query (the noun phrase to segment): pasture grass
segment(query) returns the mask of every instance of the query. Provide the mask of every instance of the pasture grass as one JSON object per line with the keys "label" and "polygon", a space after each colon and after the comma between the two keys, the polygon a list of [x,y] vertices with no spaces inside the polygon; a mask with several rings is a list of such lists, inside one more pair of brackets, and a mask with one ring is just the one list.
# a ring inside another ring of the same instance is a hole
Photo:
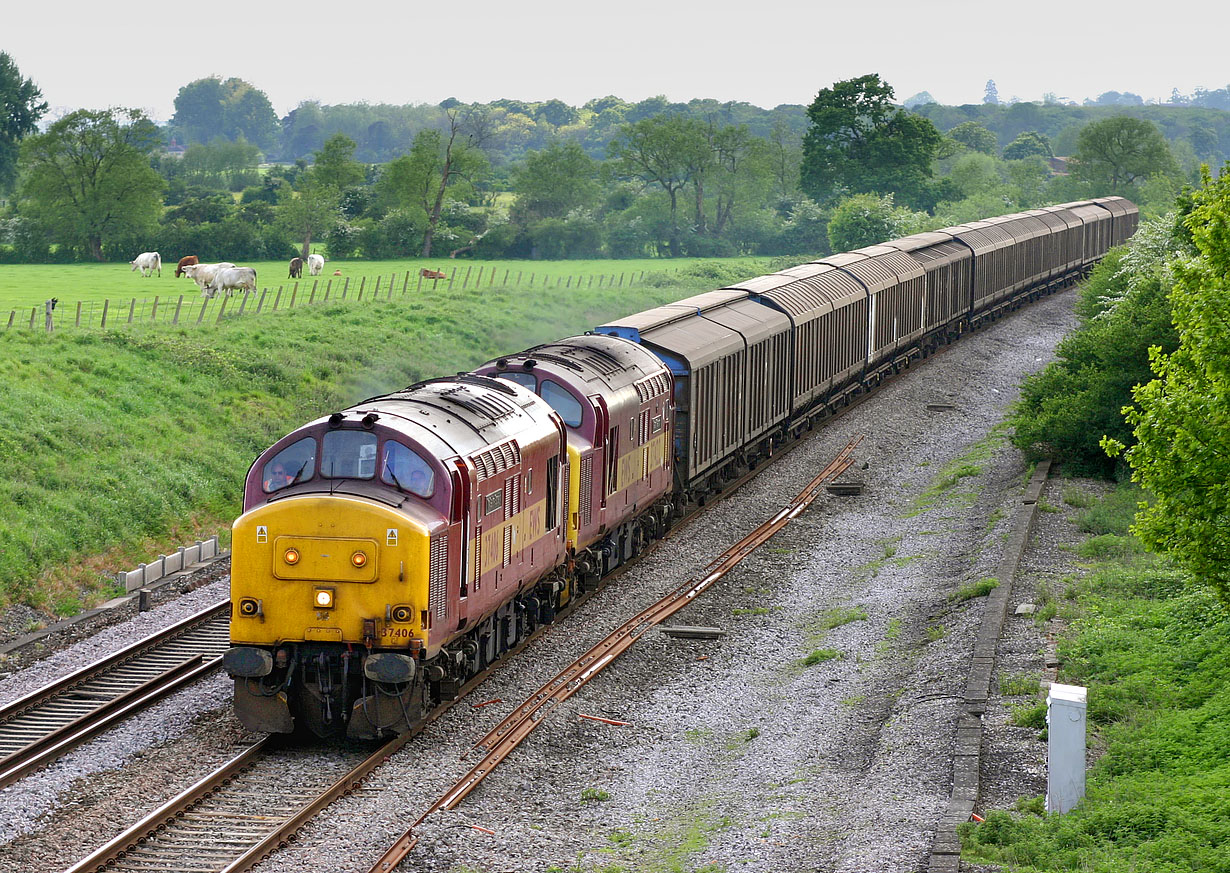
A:
{"label": "pasture grass", "polygon": [[614,293],[560,288],[526,294],[502,288],[460,291],[360,305],[328,304],[248,318],[226,319],[209,330],[148,324],[107,330],[0,331],[0,412],[7,421],[0,434],[0,603],[22,602],[47,611],[72,612],[115,594],[112,575],[196,539],[226,530],[241,510],[242,481],[255,455],[301,422],[426,378],[468,369],[496,356],[592,328],[595,324],[709,289],[711,281],[694,279],[688,284],[635,286]]}
{"label": "pasture grass", "polygon": [[[406,296],[436,296],[443,292],[476,288],[489,291],[504,287],[528,292],[578,287],[578,278],[586,291],[597,291],[600,276],[604,292],[612,276],[618,293],[622,275],[624,290],[632,283],[666,285],[707,278],[711,287],[721,287],[727,274],[740,278],[767,272],[770,260],[762,258],[525,261],[521,260],[475,261],[443,258],[421,259],[327,261],[321,276],[308,277],[306,267],[298,288],[306,294],[317,280],[320,295],[330,280],[334,283],[330,299],[349,278],[348,300],[356,295],[362,279],[366,297],[371,297],[377,276],[381,277],[381,294],[387,290],[391,276],[395,276],[395,297],[406,287]],[[0,264],[0,327],[7,323],[9,313],[16,308],[18,321],[24,316],[28,324],[30,309],[53,297],[58,298],[57,314],[74,310],[77,303],[111,301],[112,306],[128,306],[131,300],[151,302],[156,295],[165,303],[184,295],[187,300],[201,297],[196,285],[187,277],[173,278],[177,260],[164,255],[162,275],[143,278],[126,263],[24,264]],[[289,279],[287,261],[243,262],[257,270],[258,289],[283,287],[288,295],[296,280]],[[419,281],[419,271],[424,268],[446,272],[450,279]]]}
{"label": "pasture grass", "polygon": [[[1047,815],[1038,798],[1022,798],[1008,808],[986,811],[984,823],[959,825],[966,865],[1001,865],[1018,873],[1076,869],[1096,873],[1130,870],[1225,870],[1230,834],[1230,646],[1230,611],[1207,584],[1190,578],[1158,556],[1110,554],[1082,575],[1053,580],[1052,587],[1063,592],[1061,616],[1066,626],[1058,650],[1062,666],[1058,682],[1088,687],[1089,746],[1099,753],[1087,773],[1085,800],[1067,815]],[[1012,707],[1013,723],[1041,731],[1045,724],[1045,703],[1039,700]],[[1121,497],[1111,493],[1101,501],[1070,501],[1065,490],[1065,502],[1081,510],[1103,505],[1109,515]]]}

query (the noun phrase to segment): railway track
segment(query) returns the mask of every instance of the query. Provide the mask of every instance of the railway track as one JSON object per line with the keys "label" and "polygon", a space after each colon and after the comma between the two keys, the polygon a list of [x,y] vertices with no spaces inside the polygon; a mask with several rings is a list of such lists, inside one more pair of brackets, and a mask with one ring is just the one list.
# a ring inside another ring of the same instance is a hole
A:
{"label": "railway track", "polygon": [[0,708],[0,787],[4,787],[56,759],[106,729],[215,669],[228,645],[229,602],[223,600],[158,633]]}

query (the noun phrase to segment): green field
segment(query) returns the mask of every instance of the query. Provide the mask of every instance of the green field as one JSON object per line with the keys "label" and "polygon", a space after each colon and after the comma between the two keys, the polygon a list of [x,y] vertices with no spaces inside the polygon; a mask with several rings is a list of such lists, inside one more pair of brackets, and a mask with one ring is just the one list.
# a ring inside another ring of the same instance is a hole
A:
{"label": "green field", "polygon": [[[580,260],[554,261],[479,261],[436,258],[381,261],[329,261],[318,280],[321,293],[328,282],[343,286],[349,278],[349,293],[353,295],[361,282],[369,295],[379,275],[382,295],[394,275],[395,291],[419,289],[418,272],[423,268],[446,272],[454,287],[475,287],[482,269],[481,287],[541,288],[545,282],[576,285],[578,277],[589,287],[606,286],[613,276],[617,288],[622,276],[624,287],[643,274],[693,269],[702,259]],[[0,265],[0,312],[5,323],[11,310],[23,310],[27,320],[30,307],[39,306],[52,297],[59,299],[58,308],[75,309],[76,304],[110,300],[114,307],[134,300],[151,302],[156,295],[163,301],[201,296],[188,278],[174,279],[175,261],[164,257],[162,277],[143,278],[126,264]],[[289,288],[296,283],[288,278],[287,262],[246,262],[257,270],[258,288]],[[766,259],[730,259],[730,262],[748,264],[753,273],[763,271]],[[314,280],[305,270],[300,286],[310,288]],[[341,278],[332,274],[340,269]],[[423,280],[423,288],[432,281]]]}

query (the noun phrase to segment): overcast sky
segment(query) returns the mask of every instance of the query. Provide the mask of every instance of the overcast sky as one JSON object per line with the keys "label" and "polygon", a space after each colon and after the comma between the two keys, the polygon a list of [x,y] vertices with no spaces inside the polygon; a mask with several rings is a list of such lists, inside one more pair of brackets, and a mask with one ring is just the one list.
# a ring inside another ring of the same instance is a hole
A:
{"label": "overcast sky", "polygon": [[266,92],[280,117],[302,102],[436,103],[452,95],[466,102],[510,98],[532,101],[558,98],[574,105],[611,93],[631,102],[661,93],[674,102],[698,97],[744,101],[764,107],[811,101],[818,90],[836,81],[876,71],[895,88],[898,102],[926,89],[941,103],[980,103],[987,79],[995,79],[1001,99],[1039,100],[1046,91],[1078,101],[1109,90],[1130,91],[1149,99],[1168,97],[1172,89],[1224,88],[1230,80],[1224,44],[1228,10],[1222,2],[1183,0],[1161,3],[1102,2],[1030,3],[880,0],[876,2],[639,0],[606,3],[478,0],[424,4],[367,0],[295,6],[257,2],[151,3],[116,0],[83,10],[16,2],[4,12],[0,46],[41,89],[56,115],[79,107],[134,106],[166,121],[179,87],[203,76],[241,77]]}

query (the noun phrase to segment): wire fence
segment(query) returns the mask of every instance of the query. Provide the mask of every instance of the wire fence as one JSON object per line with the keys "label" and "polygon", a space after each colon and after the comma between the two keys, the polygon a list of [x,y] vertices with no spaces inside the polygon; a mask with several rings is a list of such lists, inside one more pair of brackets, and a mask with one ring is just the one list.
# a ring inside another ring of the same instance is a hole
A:
{"label": "wire fence", "polygon": [[188,326],[216,324],[226,319],[328,303],[392,300],[439,289],[495,288],[530,289],[614,289],[628,287],[643,281],[647,271],[581,275],[552,275],[544,272],[479,265],[457,266],[448,271],[423,269],[361,278],[321,277],[224,296],[208,297],[181,294],[177,297],[125,298],[67,304],[55,299],[31,307],[27,317],[25,309],[12,309],[4,329],[53,330],[66,327],[103,329],[128,324],[164,324]]}

